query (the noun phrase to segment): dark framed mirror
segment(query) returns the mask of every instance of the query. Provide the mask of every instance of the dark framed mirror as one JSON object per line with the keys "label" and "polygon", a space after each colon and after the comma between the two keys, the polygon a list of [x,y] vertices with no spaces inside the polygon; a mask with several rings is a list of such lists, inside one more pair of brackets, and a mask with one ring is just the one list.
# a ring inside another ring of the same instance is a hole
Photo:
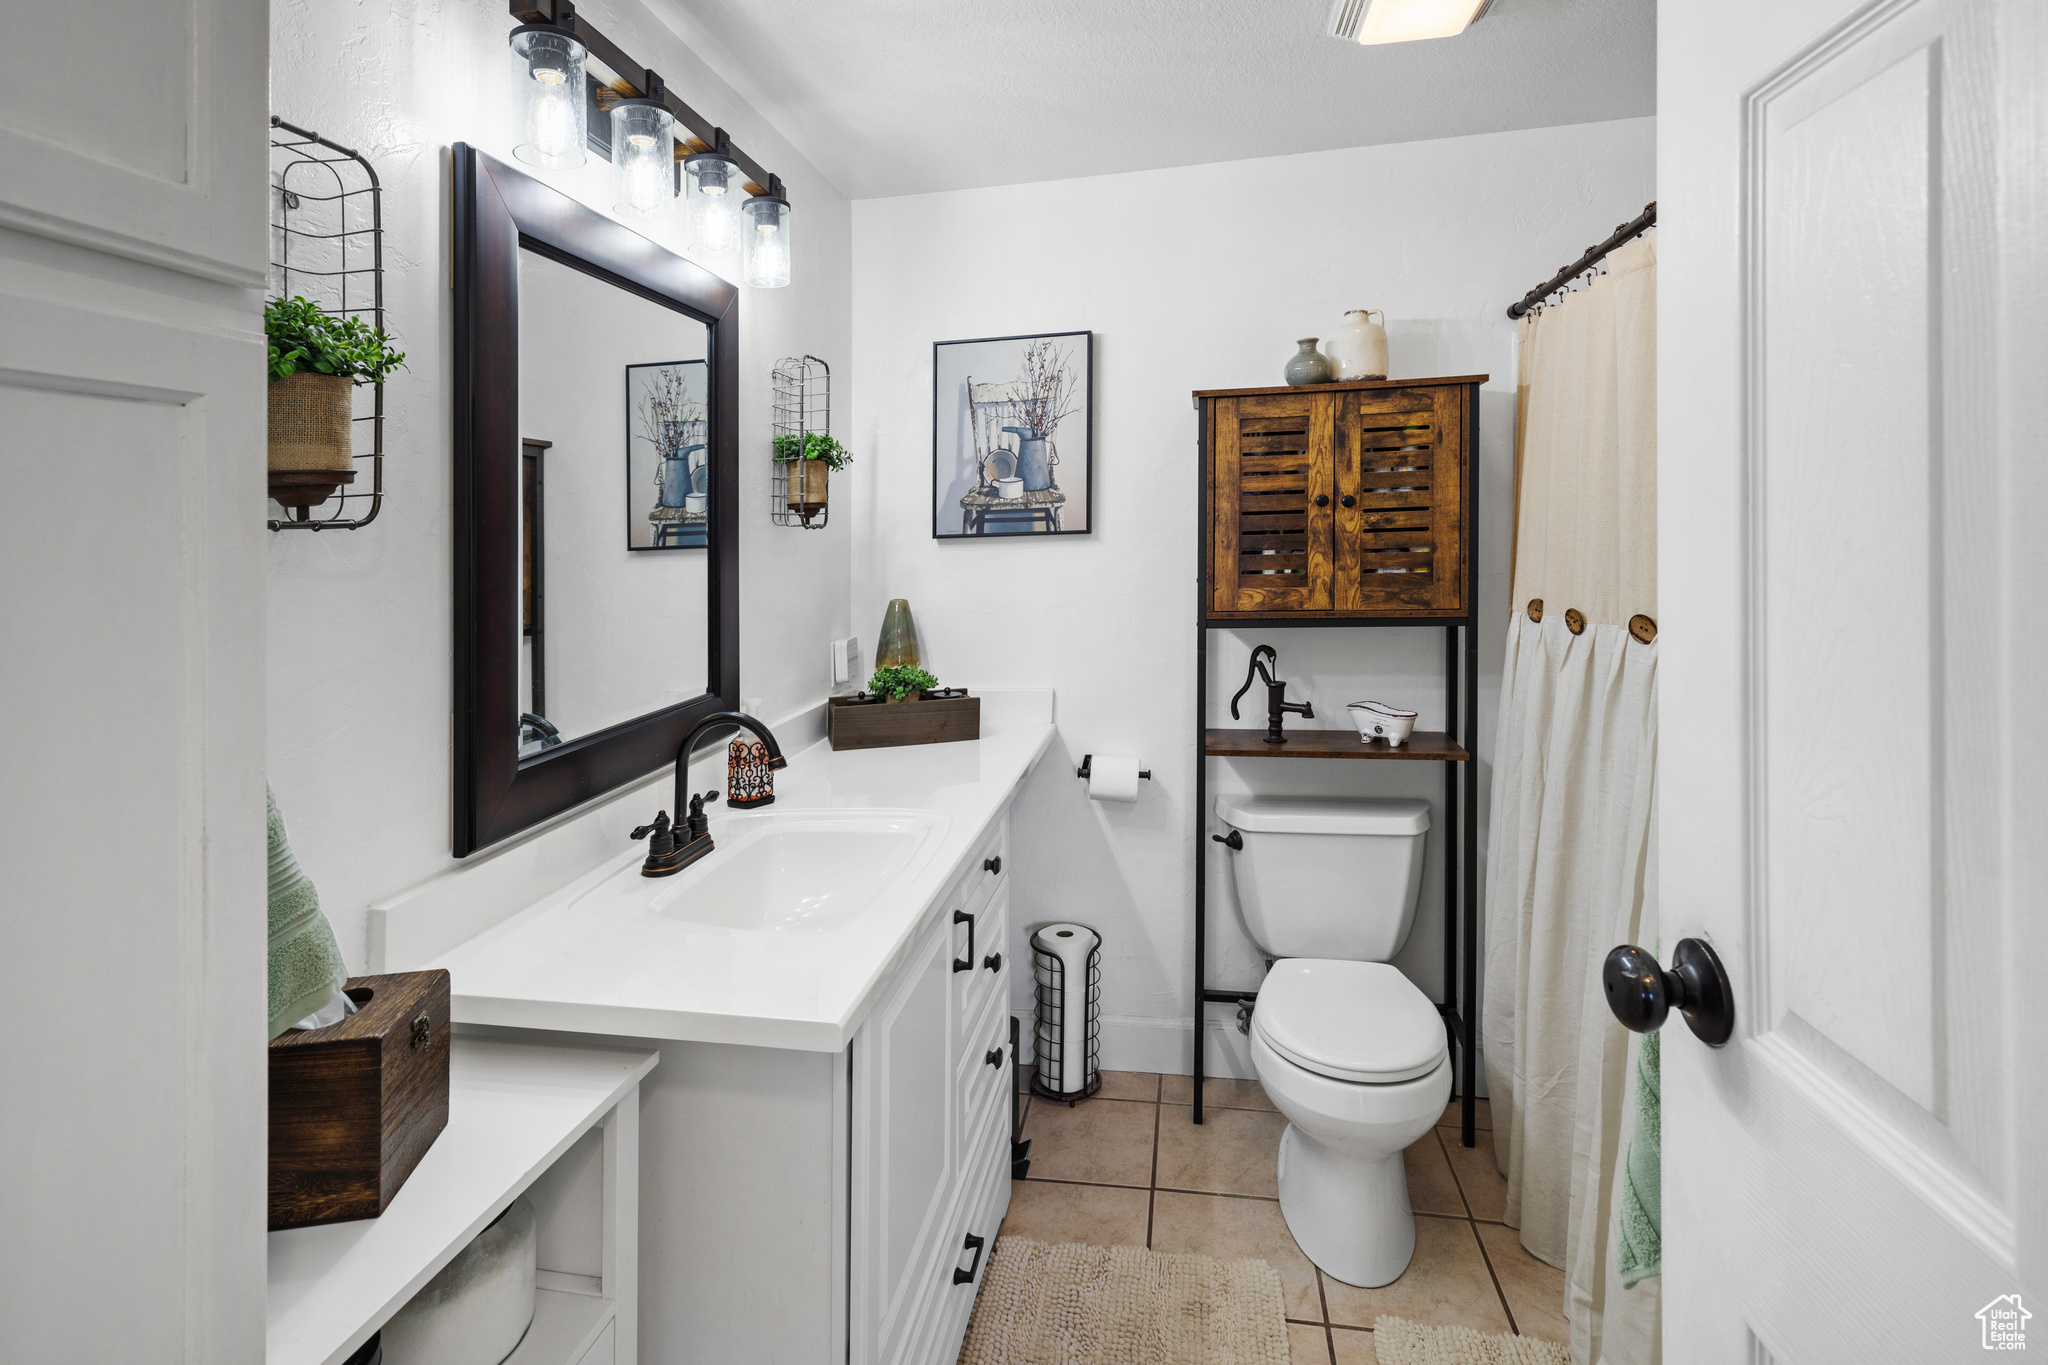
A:
{"label": "dark framed mirror", "polygon": [[697,719],[738,706],[737,287],[599,213],[463,143],[454,147],[454,854],[465,856],[670,764]]}

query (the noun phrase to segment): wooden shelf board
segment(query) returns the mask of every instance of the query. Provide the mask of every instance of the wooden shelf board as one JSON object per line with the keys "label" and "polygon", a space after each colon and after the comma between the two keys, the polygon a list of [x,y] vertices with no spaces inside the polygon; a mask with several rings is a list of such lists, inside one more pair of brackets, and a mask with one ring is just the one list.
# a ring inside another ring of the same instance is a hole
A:
{"label": "wooden shelf board", "polygon": [[1206,755],[1239,758],[1292,758],[1415,761],[1466,761],[1470,755],[1444,732],[1415,731],[1405,746],[1391,747],[1382,742],[1365,745],[1354,730],[1284,730],[1288,740],[1283,746],[1264,743],[1265,729],[1211,729],[1205,730],[1205,751]]}
{"label": "wooden shelf board", "polygon": [[1242,388],[1197,390],[1192,392],[1196,399],[1223,397],[1287,394],[1305,390],[1315,392],[1335,392],[1412,387],[1442,386],[1456,384],[1482,384],[1491,380],[1488,374],[1334,382],[1301,386],[1288,385]]}

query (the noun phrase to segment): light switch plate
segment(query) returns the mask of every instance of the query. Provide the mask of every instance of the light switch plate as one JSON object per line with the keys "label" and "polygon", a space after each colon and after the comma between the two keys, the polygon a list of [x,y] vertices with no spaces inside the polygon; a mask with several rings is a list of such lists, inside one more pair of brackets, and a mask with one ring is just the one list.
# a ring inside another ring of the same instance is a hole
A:
{"label": "light switch plate", "polygon": [[858,638],[849,636],[831,641],[831,656],[832,686],[845,686],[853,681],[853,673],[858,652]]}

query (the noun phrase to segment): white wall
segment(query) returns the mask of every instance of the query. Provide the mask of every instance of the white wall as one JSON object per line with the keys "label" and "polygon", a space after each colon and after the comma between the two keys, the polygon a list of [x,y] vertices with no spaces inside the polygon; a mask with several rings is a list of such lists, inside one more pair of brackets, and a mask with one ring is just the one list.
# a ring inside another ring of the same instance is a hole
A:
{"label": "white wall", "polygon": [[[502,0],[367,0],[355,5],[278,0],[271,6],[271,111],[365,152],[384,183],[387,321],[410,360],[387,387],[386,504],[376,523],[358,532],[276,533],[269,540],[269,777],[353,969],[362,968],[365,904],[450,865],[451,454],[448,145],[461,139],[510,162],[509,16]],[[636,0],[590,0],[580,10],[786,181],[791,194],[798,254],[792,287],[777,291],[744,290],[741,306],[742,689],[772,716],[790,713],[827,690],[826,640],[847,632],[844,583],[851,540],[842,517],[816,532],[775,528],[768,521],[769,372],[779,356],[811,352],[833,363],[841,403],[850,389],[850,208],[843,197]],[[599,210],[609,208],[608,163],[594,161],[581,170],[541,176]],[[671,218],[646,234],[676,250],[681,223]]]}
{"label": "white wall", "polygon": [[[1190,389],[1278,383],[1296,337],[1327,334],[1349,307],[1385,309],[1395,376],[1491,373],[1481,399],[1481,786],[1483,808],[1506,611],[1514,394],[1513,330],[1504,306],[1654,197],[1654,120],[1636,119],[1085,179],[859,202],[854,205],[854,444],[877,455],[853,470],[863,513],[853,546],[853,623],[869,648],[887,598],[911,599],[930,668],[947,684],[1056,687],[1065,752],[1039,767],[1017,807],[1014,952],[1034,925],[1056,918],[1089,922],[1104,934],[1105,1065],[1186,1070],[1192,953],[1191,842],[1207,823],[1192,812],[1198,448]],[[935,340],[1078,329],[1095,330],[1095,534],[1038,543],[931,540],[931,345]],[[1287,630],[1211,638],[1219,709],[1242,679],[1248,644],[1268,639],[1325,726],[1344,727],[1343,703],[1367,696],[1419,707],[1424,728],[1442,728],[1441,630]],[[1442,795],[1435,765],[1258,761],[1213,765],[1212,782],[1276,791]],[[1213,984],[1257,983],[1259,958],[1237,925],[1221,852],[1211,850]],[[1086,751],[1137,752],[1155,778],[1135,806],[1094,806],[1070,774]],[[1426,992],[1441,990],[1441,903],[1434,842],[1420,917],[1400,963]]]}

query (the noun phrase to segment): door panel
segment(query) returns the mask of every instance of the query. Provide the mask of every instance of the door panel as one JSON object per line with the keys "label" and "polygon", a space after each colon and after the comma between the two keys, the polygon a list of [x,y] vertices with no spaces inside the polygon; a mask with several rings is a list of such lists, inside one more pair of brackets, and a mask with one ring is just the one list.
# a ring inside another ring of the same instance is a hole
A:
{"label": "door panel", "polygon": [[1464,610],[1464,529],[1463,387],[1404,390],[1365,390],[1344,395],[1336,442],[1335,603],[1340,611],[1403,609],[1455,614]]}
{"label": "door panel", "polygon": [[1332,605],[1333,577],[1331,542],[1334,503],[1331,475],[1338,396],[1303,394],[1217,399],[1212,406],[1211,554],[1212,611],[1326,610]]}
{"label": "door panel", "polygon": [[[2040,627],[2016,602],[2039,589],[2038,529],[2048,508],[2017,414],[2046,361],[2025,278],[2040,278],[2040,231],[2015,206],[2043,176],[2026,101],[2048,52],[2034,7],[2022,0],[1740,1],[1712,12],[1669,3],[1660,12],[1660,580],[1663,598],[1659,826],[1664,944],[1692,934],[1715,942],[1737,991],[1737,1037],[1715,1051],[1671,1025],[1664,1055],[1665,1349],[1669,1361],[1928,1361],[1978,1357],[1984,1309],[2001,1295],[2042,1290],[2041,1091],[2018,1080],[2048,1045],[2017,938],[2038,916],[2039,895],[2015,864],[2042,825],[2043,778],[2016,756],[2039,752],[2038,683],[2009,642]],[[2021,83],[2001,87],[2001,54]]]}

